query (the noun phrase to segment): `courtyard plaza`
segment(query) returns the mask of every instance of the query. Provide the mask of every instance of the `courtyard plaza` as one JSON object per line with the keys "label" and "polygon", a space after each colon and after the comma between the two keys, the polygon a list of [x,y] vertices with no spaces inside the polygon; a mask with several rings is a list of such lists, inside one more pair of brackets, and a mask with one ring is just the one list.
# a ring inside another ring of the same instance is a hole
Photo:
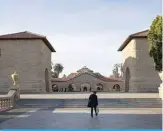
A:
{"label": "courtyard plaza", "polygon": [[90,113],[90,109],[86,107],[88,99],[90,93],[67,93],[63,94],[59,93],[53,94],[20,94],[21,99],[17,103],[16,108],[5,112],[0,112],[0,129],[162,129],[162,114],[161,101],[157,93],[120,93],[122,94],[114,93],[98,93],[99,103],[99,115],[91,118]]}

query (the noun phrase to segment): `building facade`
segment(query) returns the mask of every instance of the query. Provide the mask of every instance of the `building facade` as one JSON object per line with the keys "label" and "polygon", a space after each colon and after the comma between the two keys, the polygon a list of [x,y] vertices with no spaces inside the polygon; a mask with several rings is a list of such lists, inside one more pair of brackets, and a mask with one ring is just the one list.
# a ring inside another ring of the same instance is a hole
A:
{"label": "building facade", "polygon": [[21,93],[44,92],[49,92],[51,89],[51,52],[55,52],[54,48],[52,46],[46,38],[47,37],[43,36],[29,32],[25,31],[26,32],[21,32],[12,34],[2,35],[0,37],[0,91],[1,93],[5,93],[9,90],[12,85],[12,80],[10,76],[10,75],[16,71],[19,75],[19,79],[20,91]]}
{"label": "building facade", "polygon": [[70,75],[65,78],[52,78],[52,88],[53,92],[88,92],[92,91],[109,92],[124,92],[124,83],[122,80],[113,78],[109,78],[105,77],[98,73],[95,73],[91,70],[86,67],[83,67],[83,68],[79,70],[75,73],[71,73]]}
{"label": "building facade", "polygon": [[148,51],[149,46],[147,38],[148,30],[146,30],[144,31],[133,34],[129,36],[128,37],[120,47],[120,48],[117,50],[122,52],[123,60],[123,68],[125,84],[125,92],[158,92],[158,88],[161,82],[161,80],[159,76],[157,71],[155,71],[153,58],[150,57]]}
{"label": "building facade", "polygon": [[0,37],[0,93],[7,93],[12,85],[12,80],[10,75],[16,71],[19,75],[20,93],[29,93],[52,92],[70,92],[74,91],[79,92],[95,91],[114,92],[158,92],[158,88],[161,82],[160,78],[157,71],[155,71],[153,59],[149,56],[148,51],[149,44],[148,43],[147,36],[148,30],[147,30],[130,35],[125,41],[118,50],[122,52],[123,60],[123,79],[108,78],[85,67],[79,70],[75,73],[73,73],[66,77],[62,78],[51,78],[51,53],[56,51],[55,50],[45,36],[40,35],[25,31],[26,32],[21,32],[12,34],[2,35]]}

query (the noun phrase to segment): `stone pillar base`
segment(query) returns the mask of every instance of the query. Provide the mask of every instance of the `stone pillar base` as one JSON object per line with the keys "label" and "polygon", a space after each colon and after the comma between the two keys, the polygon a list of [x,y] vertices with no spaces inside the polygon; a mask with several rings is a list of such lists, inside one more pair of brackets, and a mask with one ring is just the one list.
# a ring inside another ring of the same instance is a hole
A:
{"label": "stone pillar base", "polygon": [[159,91],[159,96],[163,101],[163,81],[160,85],[159,89],[158,87]]}
{"label": "stone pillar base", "polygon": [[19,89],[19,85],[14,85],[9,89],[14,90],[12,89],[16,90]]}
{"label": "stone pillar base", "polygon": [[16,92],[16,100],[19,100],[20,98],[20,94],[19,85],[13,85],[10,90],[15,90]]}

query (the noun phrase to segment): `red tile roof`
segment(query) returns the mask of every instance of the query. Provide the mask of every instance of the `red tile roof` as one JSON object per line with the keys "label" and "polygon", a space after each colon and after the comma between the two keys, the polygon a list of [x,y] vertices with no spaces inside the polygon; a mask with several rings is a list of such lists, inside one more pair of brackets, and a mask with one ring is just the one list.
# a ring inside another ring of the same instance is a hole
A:
{"label": "red tile roof", "polygon": [[52,52],[57,52],[55,50],[45,36],[30,32],[26,31],[25,32],[11,33],[13,34],[0,35],[0,40],[11,40],[26,39],[40,39],[44,41],[44,42],[47,46]]}
{"label": "red tile roof", "polygon": [[74,76],[76,77],[67,78],[69,77],[65,78],[52,78],[52,82],[65,82],[73,79],[81,75],[86,74],[90,75],[97,78],[98,79],[99,79],[106,82],[122,82],[122,80],[121,79],[113,78],[108,78],[101,75],[97,75],[90,73],[86,72],[81,74]]}
{"label": "red tile roof", "polygon": [[109,77],[108,79],[108,77],[100,76],[95,76],[98,78],[104,81],[109,82],[122,82],[122,80],[117,78],[113,78]]}
{"label": "red tile roof", "polygon": [[118,50],[118,51],[122,51],[128,44],[132,39],[137,38],[147,38],[148,30],[144,30],[144,31],[139,32],[129,35],[122,45],[120,47]]}
{"label": "red tile roof", "polygon": [[68,75],[67,78],[72,78],[76,76],[78,74],[76,73],[72,73]]}
{"label": "red tile roof", "polygon": [[52,80],[51,78],[52,82],[64,82],[70,80],[67,78],[52,78]]}

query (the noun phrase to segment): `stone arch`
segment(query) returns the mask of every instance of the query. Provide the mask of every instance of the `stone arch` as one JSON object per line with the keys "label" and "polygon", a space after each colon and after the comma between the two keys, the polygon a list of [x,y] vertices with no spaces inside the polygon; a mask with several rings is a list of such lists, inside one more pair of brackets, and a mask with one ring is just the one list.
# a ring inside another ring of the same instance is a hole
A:
{"label": "stone arch", "polygon": [[49,92],[49,75],[47,67],[45,70],[45,80],[46,92]]}
{"label": "stone arch", "polygon": [[89,91],[88,90],[87,87],[84,87],[83,90],[85,92]]}
{"label": "stone arch", "polygon": [[79,86],[81,86],[81,91],[87,92],[85,91],[90,91],[91,87],[89,83],[83,83]]}
{"label": "stone arch", "polygon": [[103,91],[103,85],[101,83],[97,83],[99,84],[96,84],[96,90],[99,91]]}
{"label": "stone arch", "polygon": [[119,84],[115,84],[113,87],[113,91],[121,92],[120,91],[120,85]]}
{"label": "stone arch", "polygon": [[130,80],[130,71],[128,67],[127,66],[125,73],[125,92],[129,92]]}
{"label": "stone arch", "polygon": [[75,91],[76,89],[76,88],[75,84],[69,84],[68,87],[68,91],[71,92]]}
{"label": "stone arch", "polygon": [[101,88],[99,87],[97,87],[97,91],[101,91]]}
{"label": "stone arch", "polygon": [[57,84],[53,84],[52,87],[52,91],[54,92],[58,92],[59,90],[58,85]]}

